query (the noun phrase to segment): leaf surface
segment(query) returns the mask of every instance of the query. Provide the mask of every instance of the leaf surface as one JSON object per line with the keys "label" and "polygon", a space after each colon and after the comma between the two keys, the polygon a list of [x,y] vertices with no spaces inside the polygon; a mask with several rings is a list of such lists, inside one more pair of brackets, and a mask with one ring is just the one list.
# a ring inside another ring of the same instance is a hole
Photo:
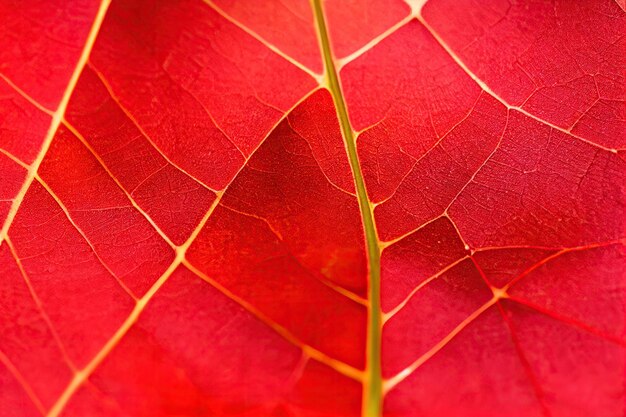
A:
{"label": "leaf surface", "polygon": [[245,2],[228,0],[55,1],[0,4],[0,296],[0,417],[177,416],[373,417],[458,416],[618,417],[624,415],[626,260],[624,216],[626,173],[625,5],[610,0],[513,2],[338,0]]}

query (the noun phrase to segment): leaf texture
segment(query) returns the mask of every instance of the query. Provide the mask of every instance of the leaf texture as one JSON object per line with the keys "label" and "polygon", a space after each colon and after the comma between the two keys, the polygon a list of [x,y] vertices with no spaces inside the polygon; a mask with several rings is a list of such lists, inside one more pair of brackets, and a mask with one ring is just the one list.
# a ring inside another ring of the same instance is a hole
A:
{"label": "leaf texture", "polygon": [[251,2],[228,0],[51,1],[0,2],[0,417],[156,417],[160,416],[387,417],[621,417],[625,410],[626,191],[626,18],[624,2],[609,0],[493,1],[274,0]]}

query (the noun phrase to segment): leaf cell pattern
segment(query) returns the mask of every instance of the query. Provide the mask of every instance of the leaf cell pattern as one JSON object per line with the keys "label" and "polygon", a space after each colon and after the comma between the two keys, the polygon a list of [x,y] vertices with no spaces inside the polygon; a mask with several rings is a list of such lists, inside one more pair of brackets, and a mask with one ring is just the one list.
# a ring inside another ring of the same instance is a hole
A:
{"label": "leaf cell pattern", "polygon": [[82,0],[0,4],[0,322],[0,417],[175,416],[460,416],[618,417],[624,415],[626,261],[626,159],[625,6],[614,0],[489,1],[275,0],[248,2],[229,0]]}

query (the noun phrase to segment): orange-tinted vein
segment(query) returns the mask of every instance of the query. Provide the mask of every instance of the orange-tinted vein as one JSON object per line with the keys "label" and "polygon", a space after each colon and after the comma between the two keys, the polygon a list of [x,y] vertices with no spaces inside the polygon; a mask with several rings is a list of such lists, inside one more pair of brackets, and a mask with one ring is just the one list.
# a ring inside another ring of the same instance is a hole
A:
{"label": "orange-tinted vein", "polygon": [[505,292],[493,286],[482,268],[473,255],[471,259],[476,269],[485,283],[493,292],[497,299],[496,305],[499,312],[509,333],[517,355],[521,365],[528,379],[544,416],[545,417],[550,417],[549,411],[543,399],[543,391],[520,345],[511,320],[507,316],[501,302],[501,298],[509,298]]}
{"label": "orange-tinted vein", "polygon": [[498,297],[495,296],[488,301],[476,310],[460,323],[450,332],[428,351],[422,355],[407,367],[395,375],[384,382],[384,390],[387,392],[394,388],[400,382],[410,375],[417,369],[429,360],[449,343],[466,327],[479,317],[498,301]]}
{"label": "orange-tinted vein", "polygon": [[564,248],[546,257],[527,268],[503,287],[503,290],[507,290],[533,271],[547,263],[567,253],[591,249],[618,244],[626,245],[626,239],[622,239],[605,242],[599,242],[576,247]]}
{"label": "orange-tinted vein", "polygon": [[429,32],[437,42],[463,71],[486,92],[509,109],[513,109],[541,123],[590,145],[615,154],[619,151],[613,148],[608,148],[599,144],[574,134],[566,128],[562,128],[539,117],[518,106],[513,106],[497,94],[483,81],[473,72],[467,66],[445,41],[439,35],[423,18],[418,12],[416,17]]}
{"label": "orange-tinted vein", "polygon": [[524,299],[509,295],[506,298],[527,308],[535,311],[545,316],[549,317],[566,325],[580,329],[592,334],[597,337],[616,344],[626,348],[626,340],[625,340],[575,319],[558,313]]}
{"label": "orange-tinted vein", "polygon": [[11,80],[7,77],[4,74],[0,73],[0,78],[2,79],[13,89],[23,98],[35,107],[44,113],[52,117],[55,112],[51,110],[42,105],[32,97],[19,87]]}
{"label": "orange-tinted vein", "polygon": [[107,91],[113,101],[138,130],[141,134],[155,150],[163,158],[172,166],[203,187],[215,193],[217,190],[213,189],[174,162],[163,152],[159,148],[156,144],[145,131],[139,123],[126,107],[122,104],[109,83],[98,69],[94,67],[93,63],[88,62],[88,66],[96,75]]}
{"label": "orange-tinted vein", "polygon": [[186,251],[193,242],[219,202],[221,195],[220,193],[218,197],[185,243],[177,248],[176,258],[165,271],[142,297],[135,302],[135,306],[129,315],[113,335],[98,352],[87,364],[85,367],[75,373],[74,376],[48,414],[47,417],[58,417],[65,407],[67,403],[78,389],[87,379],[120,341],[138,319],[148,303],[183,261]]}
{"label": "orange-tinted vein", "polygon": [[500,302],[497,303],[498,310],[510,334],[512,342],[521,364],[525,372],[532,387],[544,417],[550,417],[550,413],[545,403],[543,390],[524,353],[519,342],[514,326],[504,310]]}
{"label": "orange-tinted vein", "polygon": [[317,159],[313,153],[313,149],[311,146],[310,142],[295,129],[293,127],[288,117],[286,120],[291,130],[306,143],[308,147],[312,153],[312,159],[316,162],[317,166],[322,174],[330,185],[342,192],[351,196],[352,197],[357,197],[355,193],[349,191],[342,188],[338,185],[333,182],[323,170],[320,163]]}
{"label": "orange-tinted vein", "polygon": [[43,307],[43,305],[34,288],[12,243],[9,236],[6,236],[5,241],[13,257],[32,298],[38,310],[50,331],[66,363],[71,370],[76,370],[75,366],[69,357],[64,345],[61,340],[47,313]]}
{"label": "orange-tinted vein", "polygon": [[185,242],[176,248],[176,257],[164,272],[143,296],[137,300],[134,308],[122,324],[94,357],[89,361],[87,365],[76,373],[59,398],[50,410],[47,417],[58,417],[74,394],[127,333],[137,320],[149,302],[173,273],[183,262],[186,252],[198,235],[220,202],[225,192],[250,159],[279,125],[295,107],[299,105],[318,89],[314,89],[299,100],[279,119],[248,157],[231,182],[223,191],[217,192],[216,198],[199,223]]}
{"label": "orange-tinted vein", "polygon": [[[390,195],[384,199],[374,204],[375,207],[391,199],[397,192],[400,187],[415,168],[420,161],[421,161],[433,151],[440,146],[444,139],[471,116],[483,93],[480,93],[466,114],[457,122],[442,135],[438,137],[437,141],[420,156],[417,158],[413,158],[414,162],[405,175],[403,176],[398,185]],[[359,136],[365,131],[368,129],[366,129],[359,132]],[[433,132],[437,135],[436,131]]]}
{"label": "orange-tinted vein", "polygon": [[301,70],[305,72],[318,82],[318,84],[321,84],[323,80],[323,75],[316,73],[304,65],[282,51],[277,47],[266,40],[249,28],[233,18],[224,11],[211,0],[203,0],[208,6],[226,20],[233,24],[269,49],[270,50]]}
{"label": "orange-tinted vein", "polygon": [[204,111],[207,115],[213,124],[216,128],[226,139],[239,153],[245,160],[245,156],[243,152],[240,148],[228,134],[227,134],[214,117],[211,112],[206,106],[191,90],[186,87],[181,83],[175,80],[170,74],[164,66],[162,66],[163,72],[172,83],[177,86],[196,102]]}
{"label": "orange-tinted vein", "polygon": [[374,38],[357,50],[349,55],[337,60],[336,63],[338,71],[339,70],[349,63],[358,58],[373,48],[388,37],[411,21],[415,17],[411,14],[408,15],[389,28]]}
{"label": "orange-tinted vein", "polygon": [[[300,266],[304,270],[308,272],[309,270],[300,260],[297,256],[292,253],[287,243],[279,232],[266,218],[232,208],[221,202],[220,206],[234,213],[240,214],[240,215],[256,219],[264,223],[270,231],[284,247],[286,251],[286,255]],[[368,305],[367,300],[365,300],[359,296],[337,284],[324,275],[321,277],[316,274],[311,274],[312,277],[324,285],[330,288],[334,291],[355,302],[362,305]]]}
{"label": "orange-tinted vein", "polygon": [[218,282],[209,277],[187,260],[183,260],[183,265],[207,283],[219,291],[231,300],[241,306],[248,312],[254,316],[277,333],[290,343],[300,348],[308,356],[334,369],[341,374],[360,382],[363,378],[363,372],[349,365],[344,362],[331,357],[315,348],[305,343],[288,330],[264,314],[250,303],[246,301],[229,290]]}
{"label": "orange-tinted vein", "polygon": [[[65,120],[63,122],[64,126],[74,134],[88,150],[118,187],[126,196],[132,205],[151,225],[158,234],[174,249],[176,246],[147,213],[139,205],[132,196],[132,191],[128,192],[121,183],[108,168],[100,156],[91,146],[88,142],[76,128]],[[165,164],[161,169],[166,166]]]}
{"label": "orange-tinted vein", "polygon": [[1,148],[0,149],[0,153],[1,153],[6,156],[14,162],[19,165],[27,171],[29,170],[30,166],[22,161],[18,158],[9,152]]}
{"label": "orange-tinted vein", "polygon": [[462,262],[470,258],[468,256],[464,256],[447,265],[434,274],[427,278],[411,290],[411,291],[401,302],[388,312],[383,314],[383,325],[388,321],[401,310],[402,310],[415,294],[423,288],[428,284],[434,280],[438,278],[443,274]]}
{"label": "orange-tinted vein", "polygon": [[23,388],[27,395],[41,414],[45,416],[45,409],[39,398],[37,396],[30,385],[19,371],[4,353],[0,350],[0,363],[4,365]]}
{"label": "orange-tinted vein", "polygon": [[452,205],[469,185],[471,184],[479,173],[487,164],[491,159],[495,153],[502,142],[508,126],[510,112],[507,109],[507,115],[504,127],[496,145],[492,151],[483,162],[475,171],[467,182],[463,185],[459,191],[452,199],[443,212],[449,217],[448,211]]}
{"label": "orange-tinted vein", "polygon": [[92,242],[88,238],[83,230],[75,222],[71,216],[69,210],[61,200],[45,181],[44,181],[36,174],[36,179],[54,200],[64,213],[67,219],[78,232],[84,240],[89,246],[94,255],[99,262],[116,281],[120,286],[131,298],[136,299],[135,295],[132,292],[126,285],[110,268],[97,252]]}
{"label": "orange-tinted vein", "polygon": [[42,144],[40,151],[29,169],[25,180],[20,190],[14,200],[8,214],[0,233],[0,245],[4,239],[11,225],[23,200],[25,195],[33,181],[38,170],[47,152],[61,122],[64,116],[66,109],[79,77],[88,59],[100,28],[109,6],[111,0],[103,0],[101,3],[79,58],[64,92],[58,107],[52,115],[52,120]]}

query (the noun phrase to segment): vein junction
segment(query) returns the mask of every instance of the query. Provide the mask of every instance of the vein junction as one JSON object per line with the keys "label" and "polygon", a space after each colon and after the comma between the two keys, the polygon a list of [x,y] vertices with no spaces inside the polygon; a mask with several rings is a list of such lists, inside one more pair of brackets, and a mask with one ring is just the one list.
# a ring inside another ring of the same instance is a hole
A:
{"label": "vein junction", "polygon": [[[331,362],[338,371],[355,379],[363,381],[364,389],[363,402],[363,417],[380,416],[383,394],[383,381],[381,375],[381,353],[380,349],[382,321],[380,303],[380,259],[381,245],[376,233],[372,212],[372,206],[368,198],[360,168],[355,143],[355,133],[351,127],[337,72],[337,68],[348,63],[350,59],[338,62],[333,58],[327,33],[323,10],[319,0],[313,0],[313,7],[315,14],[319,38],[325,65],[324,83],[330,91],[334,101],[354,177],[366,238],[370,271],[368,336],[367,345],[367,367],[364,374],[326,356],[321,352],[316,351],[305,345],[300,346],[307,355],[323,362]],[[76,372],[75,376],[59,400],[49,412],[48,416],[55,416],[59,414],[73,394],[136,321],[148,302],[178,266],[182,264],[193,270],[193,266],[185,260],[185,253],[220,201],[223,191],[218,193],[217,199],[187,241],[182,245],[175,247],[177,256],[175,260],[144,297],[138,299],[135,307],[126,321],[92,361],[84,368]],[[42,149],[37,159],[29,168],[28,176],[22,190],[15,200],[15,207],[2,230],[0,238],[4,238],[26,191],[34,180],[38,180],[37,170],[58,127],[63,121],[64,112],[76,82],[85,64],[108,5],[108,1],[104,1],[80,60],[74,72],[60,105],[54,113],[49,112],[53,118],[52,123]],[[481,307],[457,328],[425,355],[413,363],[411,371],[421,365],[439,350],[464,327],[494,304],[498,299],[507,297],[505,288],[502,293],[494,294],[494,299]],[[444,46],[462,68],[488,93],[503,103],[509,108],[521,109],[510,106],[493,93],[468,70],[448,48]],[[385,382],[385,390],[389,389],[408,374],[402,373]],[[525,112],[529,116],[559,130],[563,130]],[[394,30],[407,22],[403,21]],[[417,13],[416,17],[425,24]],[[435,36],[438,41],[443,44],[439,37]],[[289,339],[289,334],[282,335]],[[142,211],[143,216],[150,218]],[[426,26],[432,34],[430,27]]]}

